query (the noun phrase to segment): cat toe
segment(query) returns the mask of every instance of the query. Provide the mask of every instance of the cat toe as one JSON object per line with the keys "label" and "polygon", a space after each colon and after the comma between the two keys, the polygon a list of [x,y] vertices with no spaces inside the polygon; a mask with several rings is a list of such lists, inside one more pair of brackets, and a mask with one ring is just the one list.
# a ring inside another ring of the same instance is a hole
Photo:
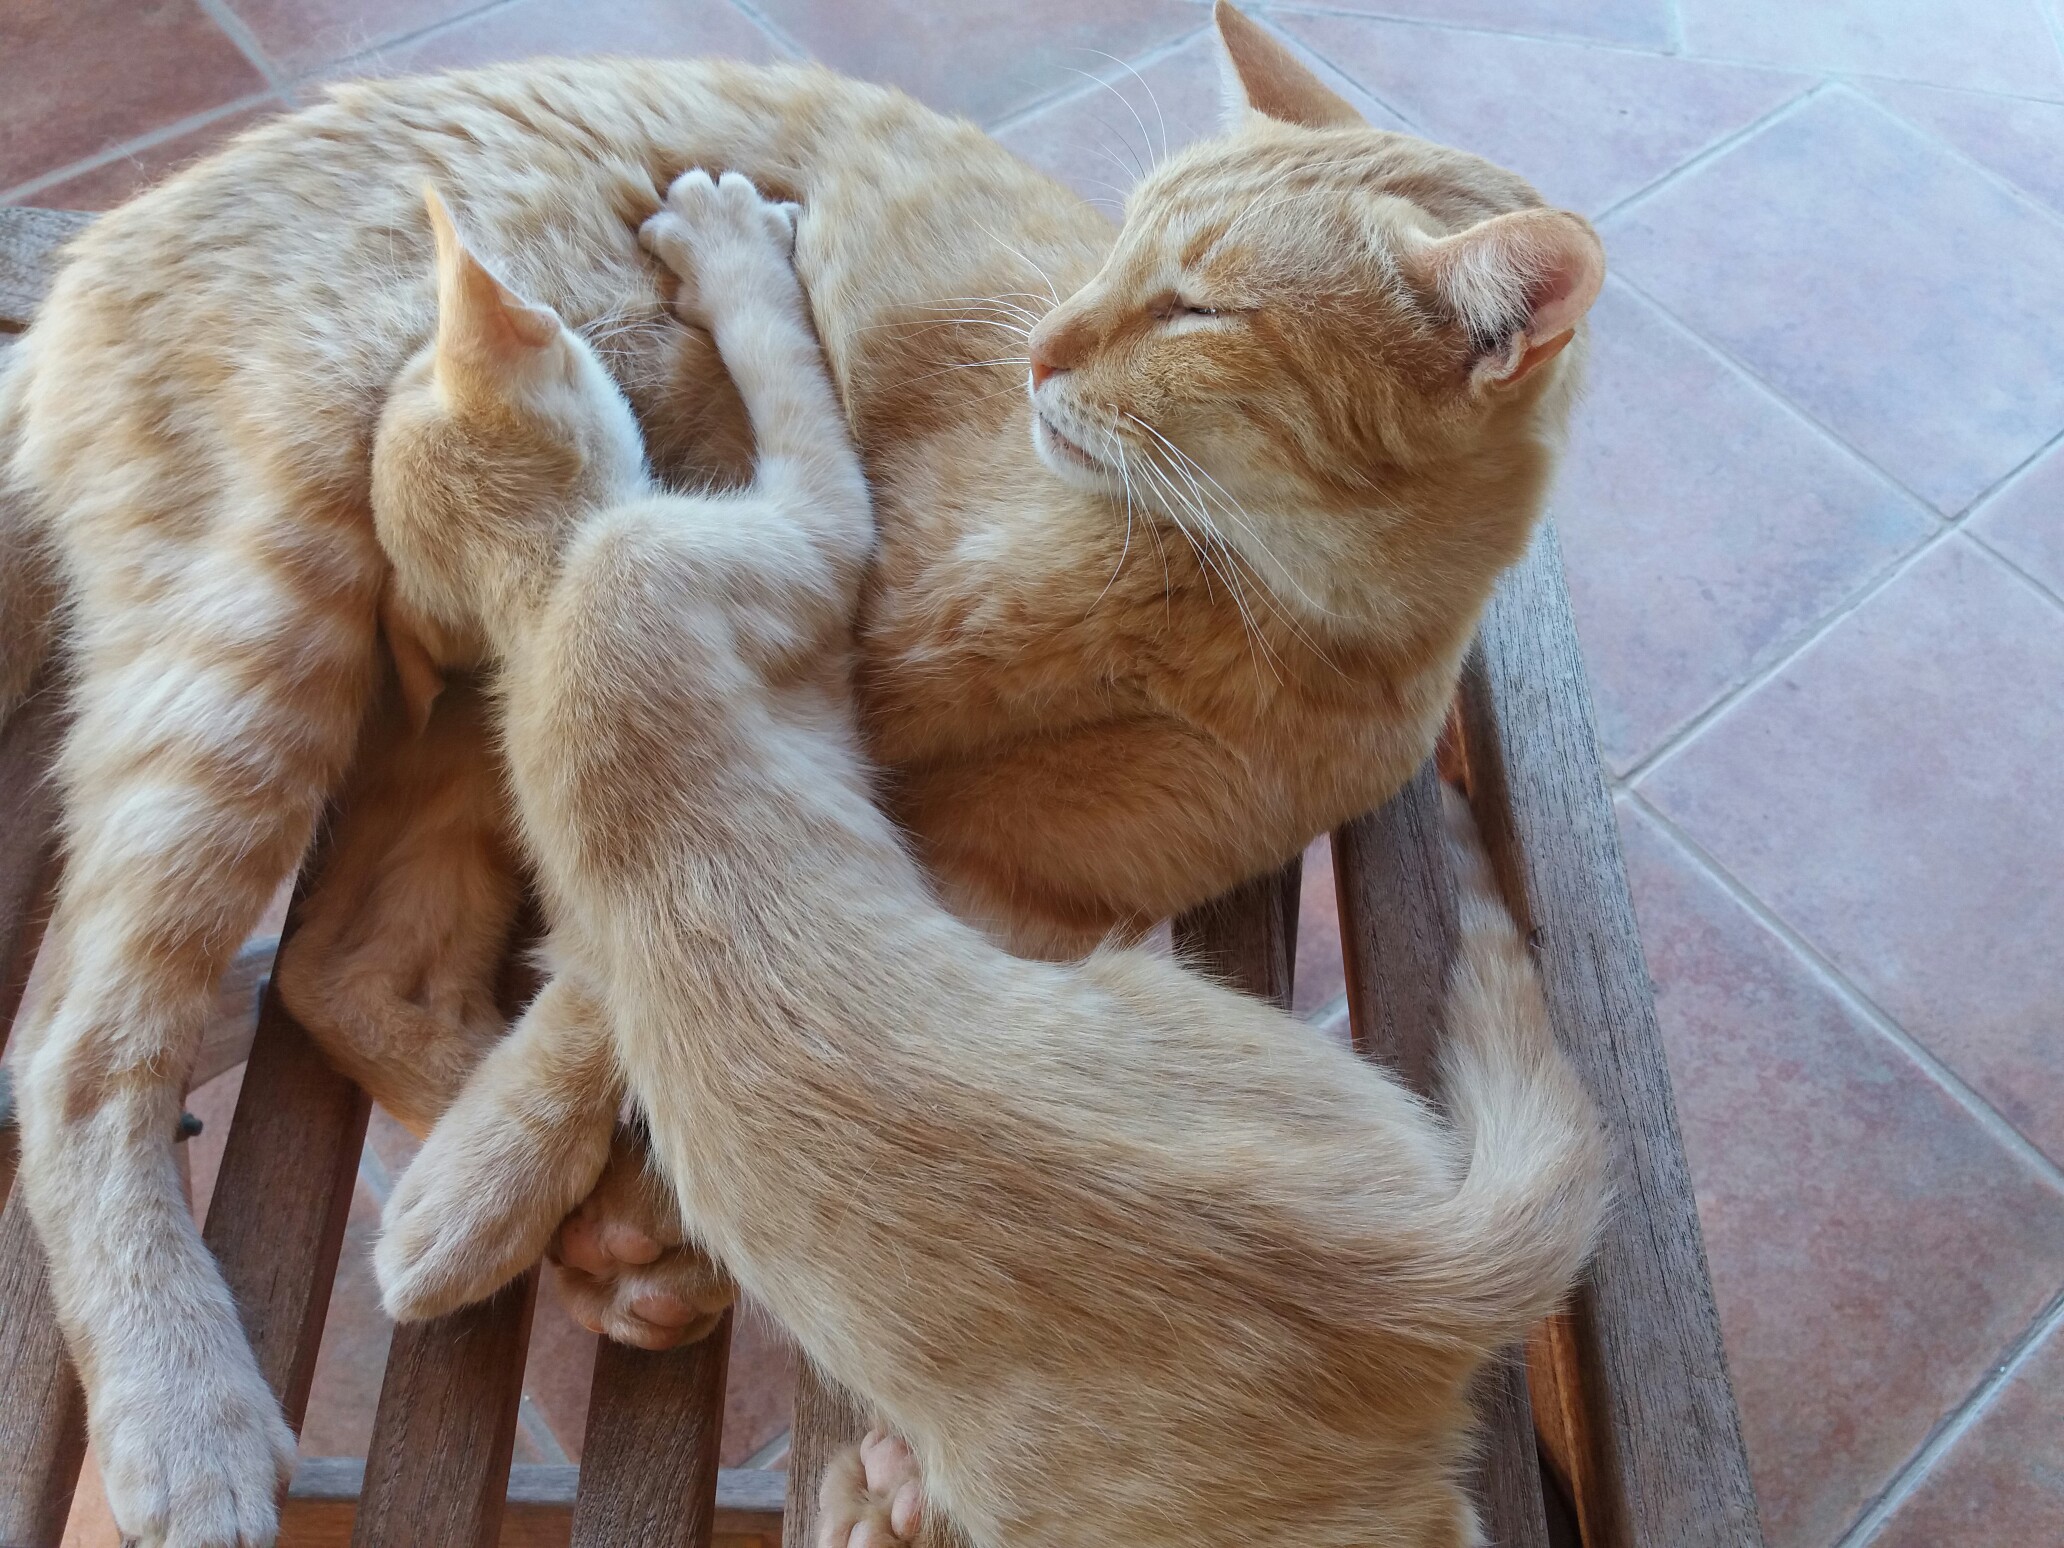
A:
{"label": "cat toe", "polygon": [[830,1461],[820,1484],[816,1548],[904,1548],[915,1540],[922,1522],[923,1496],[917,1461],[910,1447],[899,1437],[877,1429]]}

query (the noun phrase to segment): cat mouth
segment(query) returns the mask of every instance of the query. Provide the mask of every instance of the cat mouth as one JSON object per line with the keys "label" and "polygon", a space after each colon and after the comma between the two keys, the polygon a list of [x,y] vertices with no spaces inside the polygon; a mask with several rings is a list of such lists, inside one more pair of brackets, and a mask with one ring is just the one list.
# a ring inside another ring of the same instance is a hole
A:
{"label": "cat mouth", "polygon": [[1058,428],[1043,409],[1035,408],[1035,435],[1043,449],[1049,449],[1063,460],[1084,471],[1103,473],[1109,471],[1103,461]]}

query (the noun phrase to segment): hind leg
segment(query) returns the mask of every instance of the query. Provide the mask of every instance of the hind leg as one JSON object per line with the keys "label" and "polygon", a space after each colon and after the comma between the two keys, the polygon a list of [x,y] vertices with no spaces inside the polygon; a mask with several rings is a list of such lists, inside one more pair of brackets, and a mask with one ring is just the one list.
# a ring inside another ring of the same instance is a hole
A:
{"label": "hind leg", "polygon": [[90,1427],[117,1524],[145,1548],[250,1548],[274,1541],[277,1491],[293,1465],[293,1439],[255,1362],[229,1294],[189,1215],[172,1158],[173,1132],[216,982],[282,878],[299,862],[319,808],[349,753],[371,674],[374,550],[361,523],[276,507],[234,512],[185,545],[132,534],[121,554],[133,567],[111,578],[106,554],[78,601],[76,718],[60,763],[67,808],[67,865],[44,945],[44,983],[19,1024],[15,1054],[23,1142],[18,1180],[46,1248],[54,1300],[88,1397]]}

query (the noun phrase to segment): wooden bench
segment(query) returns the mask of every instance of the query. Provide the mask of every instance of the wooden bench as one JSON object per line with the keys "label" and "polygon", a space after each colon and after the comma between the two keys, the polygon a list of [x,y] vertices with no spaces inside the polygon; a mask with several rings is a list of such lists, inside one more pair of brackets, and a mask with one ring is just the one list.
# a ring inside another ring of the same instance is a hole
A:
{"label": "wooden bench", "polygon": [[[1613,1138],[1616,1205],[1595,1265],[1568,1312],[1488,1373],[1480,1398],[1490,1438],[1480,1484],[1492,1541],[1502,1548],[1754,1548],[1762,1542],[1661,1044],[1594,740],[1590,706],[1555,537],[1549,529],[1503,582],[1484,621],[1442,757],[1468,790],[1506,894],[1537,948],[1557,1032],[1599,1101]],[[809,1545],[818,1471],[829,1452],[857,1434],[862,1419],[847,1396],[803,1374],[787,1474],[717,1466],[730,1319],[696,1346],[656,1355],[605,1344],[596,1363],[581,1467],[510,1466],[536,1273],[482,1305],[443,1321],[395,1330],[367,1459],[304,1462],[285,1501],[285,1542],[378,1548],[569,1544],[593,1548]],[[265,994],[204,1233],[236,1298],[262,1367],[297,1427],[306,1403],[369,1110],[365,1096],[328,1067],[273,993]],[[1357,1047],[1426,1086],[1455,912],[1439,839],[1437,773],[1430,765],[1389,804],[1332,835],[1352,1031]],[[51,1316],[40,1251],[18,1196],[0,1214],[0,1548],[57,1548],[85,1448],[82,1399]],[[55,691],[36,696],[0,735],[0,1022],[12,1026],[53,877],[53,796],[44,780],[62,712]],[[1296,940],[1297,864],[1176,921],[1176,939],[1249,991],[1288,1003]],[[68,212],[0,209],[0,331],[20,331],[48,282],[58,245],[91,217]],[[0,1195],[11,1195],[12,1141],[0,1146]]]}

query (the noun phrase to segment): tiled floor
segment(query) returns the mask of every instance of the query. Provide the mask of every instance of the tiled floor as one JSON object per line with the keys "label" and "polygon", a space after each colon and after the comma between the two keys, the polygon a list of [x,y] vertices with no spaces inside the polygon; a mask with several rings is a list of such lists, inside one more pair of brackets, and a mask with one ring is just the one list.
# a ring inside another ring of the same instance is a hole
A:
{"label": "tiled floor", "polygon": [[[2064,1542],[2064,573],[2064,0],[1332,0],[1255,7],[1375,121],[1483,150],[1599,223],[1615,270],[1596,315],[1593,385],[1555,503],[1566,545],[1769,1539],[1776,1548]],[[1145,159],[1212,126],[1217,92],[1204,6],[1184,0],[65,0],[13,0],[0,21],[0,197],[102,208],[259,115],[305,100],[320,78],[574,49],[816,56],[974,116],[1094,198],[1113,200]],[[318,1452],[362,1447],[385,1339],[365,1281],[362,1232],[406,1142],[384,1127],[370,1149],[305,1444]],[[521,1453],[536,1460],[577,1452],[589,1348],[549,1309],[534,1338]],[[781,1432],[786,1358],[760,1329],[742,1337],[726,1455],[740,1460]],[[1340,1016],[1324,870],[1309,868],[1299,1006],[1321,1020]]]}

